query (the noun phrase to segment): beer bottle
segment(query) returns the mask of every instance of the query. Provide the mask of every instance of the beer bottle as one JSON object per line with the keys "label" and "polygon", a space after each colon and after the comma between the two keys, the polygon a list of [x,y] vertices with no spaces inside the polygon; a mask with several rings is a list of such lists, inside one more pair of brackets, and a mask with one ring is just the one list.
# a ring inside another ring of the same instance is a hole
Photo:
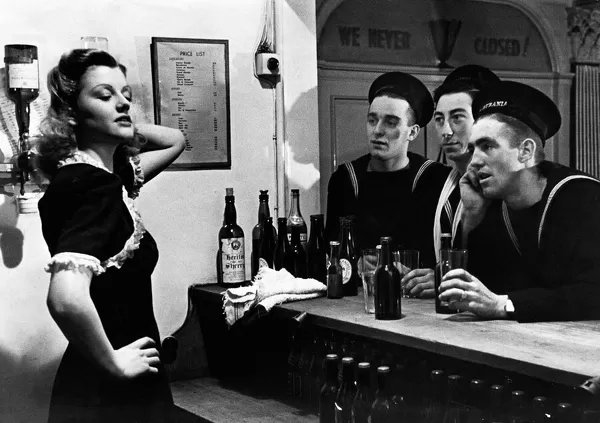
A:
{"label": "beer bottle", "polygon": [[337,241],[330,241],[330,260],[327,269],[327,298],[334,299],[344,298],[343,297],[342,268],[339,261],[339,247],[340,243]]}
{"label": "beer bottle", "polygon": [[404,379],[404,366],[395,360],[390,360],[392,361],[390,366],[391,370],[390,387],[391,385],[391,405],[393,417],[393,421],[398,422],[403,422],[407,421],[407,406],[404,397],[404,385],[403,387]]}
{"label": "beer bottle", "polygon": [[360,362],[358,365],[357,388],[352,407],[352,418],[354,423],[369,423],[370,419],[370,409],[373,401],[371,389],[371,380],[370,382],[371,374],[370,363],[366,362]]}
{"label": "beer bottle", "polygon": [[343,280],[344,296],[357,296],[358,285],[361,283],[358,271],[358,256],[355,245],[353,230],[353,221],[351,217],[341,217],[340,220],[341,229],[340,246],[340,261],[343,271]]}
{"label": "beer bottle", "polygon": [[425,418],[426,423],[442,423],[444,418],[445,408],[445,394],[446,378],[443,370],[432,370],[431,375],[431,394],[429,403],[426,409]]}
{"label": "beer bottle", "polygon": [[335,423],[352,423],[352,418],[351,414],[352,406],[355,395],[354,382],[355,384],[354,367],[354,359],[351,357],[344,357],[342,360],[342,381],[335,400]]}
{"label": "beer bottle", "polygon": [[504,393],[504,389],[502,385],[493,385],[490,389],[490,404],[488,416],[488,423],[507,423],[504,407],[503,398]]}
{"label": "beer bottle", "polygon": [[291,226],[292,234],[292,238],[290,251],[289,258],[292,269],[288,269],[295,277],[300,278],[306,278],[307,274],[306,259],[306,253],[302,245],[300,235],[301,228],[298,226]]}
{"label": "beer bottle", "polygon": [[381,237],[381,256],[378,267],[376,269],[373,277],[375,290],[374,300],[375,304],[375,318],[378,320],[396,320],[401,318],[401,294],[400,273],[393,263],[390,246],[392,241],[391,237]]}
{"label": "beer bottle", "polygon": [[327,245],[324,236],[324,214],[310,215],[311,226],[310,231],[310,237],[308,242],[307,259],[307,276],[321,282],[326,283],[326,271]]}
{"label": "beer bottle", "polygon": [[443,423],[462,423],[466,422],[467,417],[467,410],[463,403],[462,388],[462,377],[459,375],[448,375],[448,392]]}
{"label": "beer bottle", "polygon": [[487,403],[486,398],[486,382],[480,379],[473,379],[470,383],[470,387],[471,405],[469,409],[469,415],[466,423],[487,423],[487,417],[485,414],[485,408]]}
{"label": "beer bottle", "polygon": [[532,405],[532,423],[546,423],[550,420],[547,415],[548,411],[548,402],[546,397],[542,396],[537,396],[533,398]]}
{"label": "beer bottle", "polygon": [[278,223],[278,230],[277,245],[275,250],[274,259],[274,266],[275,270],[279,270],[283,268],[291,272],[293,270],[293,266],[291,260],[291,248],[290,244],[288,240],[287,231],[287,218],[283,217],[277,219]]}
{"label": "beer bottle", "polygon": [[274,268],[274,255],[276,246],[276,242],[273,236],[273,232],[272,217],[264,217],[261,232],[260,244],[258,252],[258,270],[263,267],[268,267],[272,269]]}
{"label": "beer bottle", "polygon": [[288,218],[287,224],[288,234],[288,240],[291,244],[292,227],[299,227],[300,241],[305,251],[307,246],[307,226],[304,220],[300,211],[300,206],[299,189],[292,189],[291,194],[292,198],[290,212]]}
{"label": "beer bottle", "polygon": [[[439,286],[441,283],[442,278],[441,271],[441,252],[440,254],[440,260],[436,265],[434,273],[435,302],[435,307],[436,313],[445,314],[452,314],[458,311],[451,309],[446,301],[440,301],[439,296]],[[446,249],[450,249],[451,245],[452,235],[449,233],[441,233],[441,247],[440,251]]]}
{"label": "beer bottle", "polygon": [[[254,227],[252,231],[252,242],[251,265],[251,278],[253,279],[259,269],[259,255],[260,241],[263,219],[270,216],[269,204],[268,203],[269,199],[268,190],[260,190],[258,216],[258,222]],[[273,238],[276,239],[276,235],[275,228],[272,228],[273,234]]]}
{"label": "beer bottle", "polygon": [[223,225],[218,234],[219,246],[217,257],[217,278],[219,284],[229,287],[240,286],[245,282],[245,264],[244,241],[244,234],[242,228],[236,223],[237,217],[233,188],[226,188],[224,218]]}
{"label": "beer bottle", "polygon": [[321,389],[319,401],[319,423],[335,423],[335,401],[338,389],[338,356],[335,354],[327,354],[325,361],[326,380]]}
{"label": "beer bottle", "polygon": [[555,417],[553,421],[557,423],[572,423],[576,421],[575,414],[571,403],[562,402],[557,405]]}
{"label": "beer bottle", "polygon": [[516,390],[511,393],[510,416],[509,423],[527,423],[530,421],[529,418],[530,411],[527,406],[526,401],[526,397],[525,392],[520,390]]}
{"label": "beer bottle", "polygon": [[378,388],[375,395],[375,399],[371,408],[371,423],[391,423],[393,420],[392,415],[391,396],[389,382],[390,368],[387,366],[381,366],[377,368]]}

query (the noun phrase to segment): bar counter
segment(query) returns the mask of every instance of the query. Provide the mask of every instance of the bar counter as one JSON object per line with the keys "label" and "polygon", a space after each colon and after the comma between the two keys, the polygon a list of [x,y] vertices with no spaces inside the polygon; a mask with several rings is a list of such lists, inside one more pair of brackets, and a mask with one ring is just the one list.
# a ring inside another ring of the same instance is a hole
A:
{"label": "bar counter", "polygon": [[[302,312],[307,312],[306,323],[355,335],[418,349],[436,354],[521,374],[548,382],[572,386],[579,385],[590,377],[600,374],[600,321],[527,323],[519,323],[512,321],[483,321],[469,313],[443,315],[435,313],[434,300],[402,299],[402,319],[394,321],[375,320],[374,315],[365,314],[362,293],[357,296],[334,300],[325,298],[286,303],[273,308],[270,313],[272,317],[288,319]],[[202,303],[222,304],[221,294],[225,288],[217,285],[195,285],[190,288],[191,300],[200,308]]]}

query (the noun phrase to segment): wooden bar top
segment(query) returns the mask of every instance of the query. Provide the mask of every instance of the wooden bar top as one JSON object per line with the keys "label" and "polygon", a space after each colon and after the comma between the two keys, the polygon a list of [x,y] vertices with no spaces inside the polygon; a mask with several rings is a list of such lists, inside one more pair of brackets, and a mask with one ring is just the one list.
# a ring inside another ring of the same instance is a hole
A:
{"label": "wooden bar top", "polygon": [[[362,293],[358,296],[334,300],[323,297],[315,299],[287,303],[274,307],[271,313],[277,316],[290,317],[304,311],[308,313],[305,323],[342,331],[351,334],[393,343],[525,375],[551,382],[574,386],[580,384],[590,377],[600,375],[600,321],[525,323],[501,320],[484,321],[469,313],[443,315],[435,313],[434,300],[402,299],[402,319],[394,321],[375,320],[374,315],[365,313]],[[221,295],[225,288],[215,285],[193,285],[190,292],[196,299],[222,302]]]}

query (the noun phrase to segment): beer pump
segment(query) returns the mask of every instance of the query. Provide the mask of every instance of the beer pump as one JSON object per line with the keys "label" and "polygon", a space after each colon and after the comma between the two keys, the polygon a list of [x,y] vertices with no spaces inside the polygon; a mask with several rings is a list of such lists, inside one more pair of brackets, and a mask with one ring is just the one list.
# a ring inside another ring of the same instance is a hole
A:
{"label": "beer pump", "polygon": [[39,73],[37,47],[32,45],[18,44],[5,45],[6,90],[7,97],[15,103],[16,118],[19,131],[19,138],[16,159],[16,164],[19,170],[20,193],[22,197],[25,193],[25,183],[30,179],[30,174],[33,170],[32,155],[29,144],[30,104],[39,96]]}

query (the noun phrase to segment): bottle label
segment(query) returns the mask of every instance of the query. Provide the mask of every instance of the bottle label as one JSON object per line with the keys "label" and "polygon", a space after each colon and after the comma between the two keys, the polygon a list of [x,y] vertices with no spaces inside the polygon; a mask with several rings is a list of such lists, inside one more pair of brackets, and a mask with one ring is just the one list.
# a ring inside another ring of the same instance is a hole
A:
{"label": "bottle label", "polygon": [[269,265],[268,263],[263,257],[259,258],[258,267],[259,270],[264,267],[267,267],[268,269]]}
{"label": "bottle label", "polygon": [[[306,248],[307,240],[308,240],[307,233],[301,232],[300,235],[300,241],[305,248]],[[291,232],[288,232],[287,237],[289,242],[291,243]]]}
{"label": "bottle label", "polygon": [[29,89],[39,89],[38,66],[38,61],[34,59],[32,63],[17,63],[8,65],[8,87],[11,89],[18,89],[22,88]]}
{"label": "bottle label", "polygon": [[222,254],[223,283],[237,283],[245,281],[245,265],[244,242],[244,238],[227,238],[222,240],[222,244],[221,248]]}
{"label": "bottle label", "polygon": [[340,264],[342,268],[342,276],[343,284],[346,284],[350,279],[352,275],[352,266],[350,262],[346,259],[340,259]]}

